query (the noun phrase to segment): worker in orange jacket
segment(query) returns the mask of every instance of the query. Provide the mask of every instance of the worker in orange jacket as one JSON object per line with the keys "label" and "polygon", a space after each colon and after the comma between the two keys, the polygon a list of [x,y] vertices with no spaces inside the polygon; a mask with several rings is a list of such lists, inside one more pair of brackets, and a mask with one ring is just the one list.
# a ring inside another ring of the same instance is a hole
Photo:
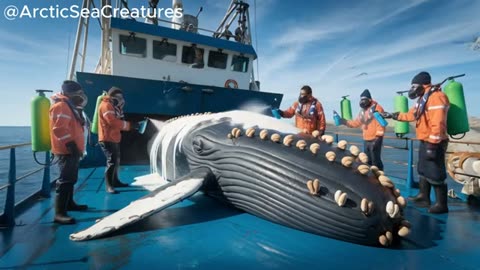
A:
{"label": "worker in orange jacket", "polygon": [[448,144],[447,128],[446,124],[448,111],[450,104],[447,97],[438,86],[432,86],[430,74],[426,72],[421,72],[412,79],[412,85],[408,94],[411,99],[418,98],[415,106],[410,109],[407,113],[385,113],[384,117],[389,117],[399,121],[416,121],[416,137],[420,140],[419,155],[417,169],[420,176],[419,185],[419,195],[409,198],[421,206],[430,206],[430,190],[432,185],[434,189],[436,200],[435,204],[428,209],[429,213],[444,213],[448,212],[447,199],[447,185],[445,182],[446,177],[445,156]]}
{"label": "worker in orange jacket", "polygon": [[371,95],[368,89],[365,89],[360,96],[360,100],[359,105],[361,109],[355,120],[350,120],[342,119],[342,124],[343,124],[351,128],[355,128],[362,127],[364,143],[364,151],[368,157],[368,164],[377,166],[381,170],[383,170],[383,163],[381,159],[381,150],[382,148],[385,129],[376,119],[373,115],[375,111],[382,113],[384,112],[382,106],[372,99]]}
{"label": "worker in orange jacket", "polygon": [[74,185],[78,179],[79,162],[84,150],[85,146],[84,132],[83,128],[85,121],[82,113],[83,109],[87,103],[87,98],[79,84],[73,81],[64,81],[62,87],[61,93],[52,96],[53,104],[50,109],[49,113],[50,135],[52,148],[52,152],[58,159],[58,163],[60,174],[56,182],[55,215],[53,222],[63,224],[72,224],[76,222],[72,217],[68,216],[67,211],[82,211],[88,209],[88,205],[77,205],[73,199],[73,193]]}
{"label": "worker in orange jacket", "polygon": [[98,129],[99,143],[106,157],[107,161],[105,174],[106,190],[109,193],[113,194],[118,193],[115,189],[115,187],[126,187],[129,185],[121,182],[118,176],[118,171],[120,163],[120,151],[121,131],[127,131],[133,129],[138,129],[138,123],[131,123],[123,120],[123,109],[125,102],[123,95],[123,91],[119,88],[113,86],[108,92],[107,96],[103,97],[98,110]]}
{"label": "worker in orange jacket", "polygon": [[321,137],[325,132],[326,123],[325,121],[325,117],[322,105],[317,99],[312,96],[312,90],[310,86],[306,85],[301,88],[299,97],[298,102],[294,102],[292,106],[284,111],[277,109],[278,114],[284,118],[291,118],[295,115],[295,123],[296,127],[300,129],[302,133],[308,134],[312,134],[315,129],[319,131]]}

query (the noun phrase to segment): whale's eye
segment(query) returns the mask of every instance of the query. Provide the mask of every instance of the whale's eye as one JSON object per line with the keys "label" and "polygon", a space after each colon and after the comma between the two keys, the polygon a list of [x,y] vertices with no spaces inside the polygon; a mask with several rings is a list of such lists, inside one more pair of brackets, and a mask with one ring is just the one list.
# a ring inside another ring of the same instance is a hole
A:
{"label": "whale's eye", "polygon": [[203,152],[203,144],[201,138],[197,137],[195,137],[195,139],[193,141],[193,149],[195,153],[200,154]]}
{"label": "whale's eye", "polygon": [[213,143],[204,137],[202,136],[195,136],[193,140],[192,145],[193,150],[196,154],[203,155],[209,155],[216,151]]}

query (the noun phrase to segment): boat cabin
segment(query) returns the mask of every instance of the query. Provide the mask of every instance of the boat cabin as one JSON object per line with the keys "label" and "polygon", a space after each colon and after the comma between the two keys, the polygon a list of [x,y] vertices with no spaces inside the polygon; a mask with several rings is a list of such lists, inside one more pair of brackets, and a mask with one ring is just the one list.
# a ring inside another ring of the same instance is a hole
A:
{"label": "boat cabin", "polygon": [[113,75],[145,79],[158,80],[231,88],[248,89],[254,89],[250,83],[251,79],[253,61],[257,56],[253,46],[228,40],[170,28],[125,19],[111,18],[111,38],[112,42],[111,55],[111,68],[107,73]]}

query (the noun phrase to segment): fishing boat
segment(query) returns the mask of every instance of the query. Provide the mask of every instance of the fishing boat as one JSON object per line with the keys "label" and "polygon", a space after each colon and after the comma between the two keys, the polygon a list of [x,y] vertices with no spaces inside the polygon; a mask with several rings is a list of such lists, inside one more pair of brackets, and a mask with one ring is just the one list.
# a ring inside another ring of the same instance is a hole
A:
{"label": "fishing boat", "polygon": [[[352,269],[415,269],[426,267],[433,269],[476,269],[480,267],[477,258],[480,251],[479,209],[466,201],[472,199],[460,193],[465,184],[479,178],[471,164],[480,160],[478,153],[451,153],[447,164],[451,177],[448,182],[450,189],[449,214],[431,215],[427,210],[408,203],[403,215],[410,221],[411,231],[409,235],[388,248],[362,245],[336,240],[280,225],[244,212],[199,193],[145,219],[102,238],[84,242],[70,241],[70,235],[121,209],[165,183],[160,177],[151,182],[142,182],[142,176],[151,174],[148,146],[151,139],[135,133],[125,133],[122,142],[122,162],[120,177],[123,181],[134,183],[116,195],[105,194],[103,155],[95,144],[96,136],[92,135],[87,157],[83,160],[75,190],[76,201],[90,205],[89,211],[73,213],[77,224],[65,226],[53,223],[54,212],[50,152],[45,152],[43,165],[24,175],[16,175],[18,154],[31,143],[0,146],[0,151],[9,151],[7,183],[0,187],[6,199],[0,221],[0,269],[139,269],[155,267],[165,269],[300,269],[323,268]],[[178,116],[234,110],[252,102],[265,105],[258,112],[266,114],[270,108],[279,108],[282,98],[281,94],[260,91],[253,72],[253,62],[256,57],[249,33],[248,3],[234,0],[217,30],[207,35],[199,35],[198,16],[185,16],[183,21],[164,22],[169,26],[157,25],[158,21],[150,20],[146,23],[130,19],[102,19],[102,43],[100,60],[94,72],[90,73],[83,71],[86,44],[88,21],[80,19],[69,78],[74,79],[81,83],[91,101],[113,86],[123,88],[127,101],[125,113],[127,120],[152,119],[151,123],[159,123]],[[407,134],[399,138],[392,132],[385,139],[383,154],[387,174],[404,197],[415,194],[417,141]],[[17,182],[35,174],[42,187],[26,198],[16,199]],[[350,145],[362,145],[361,135],[329,126],[326,133],[334,137],[334,145],[341,140],[347,140]],[[85,109],[87,116],[94,116],[95,103],[90,102]],[[233,33],[228,29],[236,17],[240,17],[239,27]],[[462,141],[451,143],[477,147],[480,142]],[[173,7],[181,7],[181,1],[173,0]],[[89,9],[92,2],[85,0],[82,5]],[[127,1],[118,1],[119,6],[128,7]],[[77,60],[81,61],[80,70],[76,70]]]}
{"label": "fishing boat", "polygon": [[[215,31],[200,28],[198,18],[202,8],[196,16],[185,14],[180,18],[173,17],[171,21],[154,18],[140,21],[130,18],[114,18],[101,17],[101,47],[99,61],[93,73],[84,72],[89,22],[89,18],[80,18],[73,53],[69,77],[79,82],[90,100],[85,109],[87,116],[93,117],[97,97],[113,86],[121,88],[127,101],[124,111],[126,120],[138,121],[145,117],[153,119],[165,120],[180,115],[209,112],[218,112],[257,105],[257,110],[263,113],[269,113],[271,108],[278,108],[282,100],[283,94],[260,91],[260,82],[255,79],[254,61],[257,57],[252,41],[249,11],[249,5],[242,1],[232,1],[224,17]],[[123,153],[132,152],[136,148],[146,148],[146,141],[136,140],[134,145],[122,143]],[[99,164],[97,156],[102,156],[98,149],[88,149],[92,153],[84,163],[89,164]],[[122,158],[127,161],[148,160],[148,155],[123,155]],[[183,2],[178,0],[172,2],[172,9],[183,9]],[[117,8],[129,10],[128,1],[119,1]],[[156,10],[158,1],[150,1],[150,10]],[[92,8],[91,1],[83,1],[83,8]],[[100,8],[111,6],[110,1],[105,1]],[[127,142],[132,141],[128,135],[123,141]],[[234,26],[235,19],[239,20],[238,25]],[[75,70],[79,63],[79,70]]]}

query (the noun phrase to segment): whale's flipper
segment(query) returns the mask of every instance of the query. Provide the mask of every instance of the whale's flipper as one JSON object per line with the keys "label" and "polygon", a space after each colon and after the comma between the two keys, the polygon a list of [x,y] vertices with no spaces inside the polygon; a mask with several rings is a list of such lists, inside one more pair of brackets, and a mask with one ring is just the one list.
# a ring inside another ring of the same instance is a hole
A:
{"label": "whale's flipper", "polygon": [[102,219],[90,227],[84,230],[70,235],[70,239],[74,241],[83,241],[98,238],[112,232],[152,215],[170,206],[191,196],[199,190],[206,179],[212,175],[211,171],[206,168],[201,168],[193,171],[189,174],[157,189],[150,194],[143,197],[131,203],[124,208]]}
{"label": "whale's flipper", "polygon": [[155,173],[154,173],[146,175],[140,176],[134,178],[135,182],[131,183],[131,186],[136,186],[141,187],[149,191],[154,191],[162,186],[163,186],[169,183],[169,182],[162,178],[159,174]]}

